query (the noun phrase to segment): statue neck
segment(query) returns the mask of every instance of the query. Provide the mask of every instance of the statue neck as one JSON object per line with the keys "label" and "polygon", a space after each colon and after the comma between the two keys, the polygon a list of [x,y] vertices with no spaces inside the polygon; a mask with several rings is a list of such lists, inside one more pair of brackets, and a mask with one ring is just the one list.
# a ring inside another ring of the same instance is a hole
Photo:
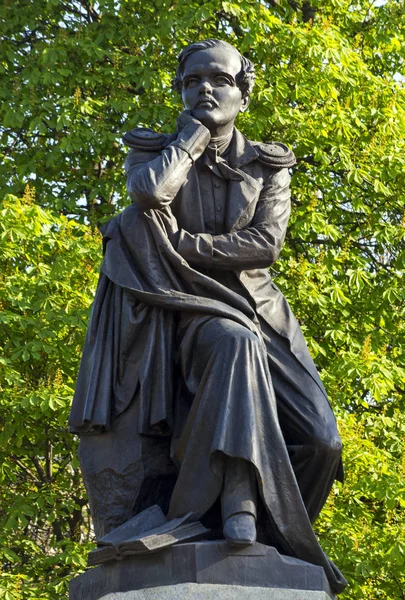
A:
{"label": "statue neck", "polygon": [[232,127],[232,130],[224,135],[215,137],[212,137],[209,143],[208,147],[213,150],[219,155],[223,154],[228,147],[230,143],[233,136],[234,131]]}

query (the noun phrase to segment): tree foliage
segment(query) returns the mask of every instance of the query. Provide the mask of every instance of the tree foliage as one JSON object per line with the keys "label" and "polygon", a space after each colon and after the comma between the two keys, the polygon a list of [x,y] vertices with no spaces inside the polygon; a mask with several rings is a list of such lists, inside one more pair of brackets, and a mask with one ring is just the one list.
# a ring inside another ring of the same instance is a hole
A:
{"label": "tree foliage", "polygon": [[89,517],[77,459],[66,426],[88,313],[88,309],[97,279],[94,260],[98,253],[100,236],[92,234],[88,228],[62,216],[53,215],[34,203],[32,190],[28,188],[23,200],[10,195],[0,206],[0,256],[1,274],[0,293],[1,351],[0,481],[1,488],[0,511],[1,528],[0,539],[0,596],[10,600],[16,598],[61,598],[66,590],[67,578],[71,573],[85,566],[84,552],[90,536]]}
{"label": "tree foliage", "polygon": [[316,527],[323,545],[351,581],[345,598],[404,599],[405,578],[404,487],[405,292],[402,284],[405,256],[405,91],[404,87],[405,9],[402,1],[338,0],[242,0],[238,3],[215,0],[101,0],[95,4],[88,0],[5,0],[0,13],[1,139],[0,183],[2,203],[0,225],[1,412],[0,591],[9,599],[30,598],[53,599],[65,597],[67,579],[82,569],[91,532],[72,439],[66,433],[66,421],[91,299],[95,290],[101,243],[95,227],[121,210],[128,202],[122,168],[125,152],[119,136],[134,126],[150,126],[170,133],[182,104],[170,87],[178,52],[191,41],[216,36],[234,44],[257,65],[257,82],[249,111],[241,116],[237,126],[251,139],[284,141],[294,148],[298,162],[293,174],[293,210],[285,248],[272,273],[299,318],[337,414],[345,446],[346,486],[336,487]]}

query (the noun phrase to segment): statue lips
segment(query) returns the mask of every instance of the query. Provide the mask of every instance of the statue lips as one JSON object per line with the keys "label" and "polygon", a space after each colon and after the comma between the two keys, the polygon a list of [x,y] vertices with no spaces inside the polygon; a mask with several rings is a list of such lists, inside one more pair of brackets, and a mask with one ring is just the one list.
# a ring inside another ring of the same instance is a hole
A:
{"label": "statue lips", "polygon": [[194,106],[194,108],[200,107],[209,108],[214,108],[218,106],[218,104],[212,97],[208,97],[204,96],[198,100]]}

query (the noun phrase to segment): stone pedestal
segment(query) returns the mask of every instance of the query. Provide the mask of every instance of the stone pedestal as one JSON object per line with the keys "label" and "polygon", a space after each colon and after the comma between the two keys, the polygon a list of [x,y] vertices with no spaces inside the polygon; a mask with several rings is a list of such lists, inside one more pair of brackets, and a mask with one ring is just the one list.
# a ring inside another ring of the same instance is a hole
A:
{"label": "stone pedestal", "polygon": [[178,545],[159,553],[127,557],[121,561],[115,561],[90,569],[85,573],[73,579],[70,584],[70,600],[176,600],[182,598],[189,600],[223,600],[266,600],[329,600],[334,598],[322,567],[316,566],[297,559],[280,555],[274,548],[257,543],[252,546],[240,548],[233,547],[224,541],[204,541]]}
{"label": "stone pedestal", "polygon": [[330,597],[325,592],[315,591],[305,591],[276,588],[267,588],[205,584],[188,583],[171,586],[159,587],[142,590],[112,594],[103,597],[102,600],[330,600]]}

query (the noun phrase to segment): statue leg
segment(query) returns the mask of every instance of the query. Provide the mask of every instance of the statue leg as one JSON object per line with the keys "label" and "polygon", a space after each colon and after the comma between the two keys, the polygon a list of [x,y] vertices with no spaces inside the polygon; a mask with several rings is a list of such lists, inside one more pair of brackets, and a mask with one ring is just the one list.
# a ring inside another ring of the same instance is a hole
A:
{"label": "statue leg", "polygon": [[[232,525],[223,528],[225,536],[237,543],[251,543],[255,540],[256,496],[256,474],[250,458],[257,454],[256,446],[260,443],[256,427],[260,419],[255,408],[256,398],[261,397],[264,403],[269,392],[265,348],[261,339],[244,327],[228,319],[193,315],[182,315],[178,329],[178,337],[180,370],[191,399],[191,405],[179,433],[179,439],[173,444],[180,471],[171,501],[169,516],[176,516],[190,510],[202,517],[221,493],[223,525],[232,518]],[[241,525],[241,519],[247,523],[246,527]]]}
{"label": "statue leg", "polygon": [[79,447],[79,457],[83,478],[88,496],[96,537],[98,539],[142,510],[154,504],[158,504],[166,511],[175,480],[174,467],[170,459],[170,438],[143,436],[137,433],[138,419],[138,407],[135,401],[131,406],[114,420],[110,431],[97,435],[82,435]]}
{"label": "statue leg", "polygon": [[[335,589],[340,589],[343,581],[338,571],[324,554],[312,529],[308,513],[289,456],[288,450],[280,424],[267,351],[262,339],[234,321],[222,318],[195,315],[181,316],[179,326],[178,353],[182,376],[192,400],[179,438],[174,438],[174,456],[179,467],[179,472],[170,503],[169,516],[174,518],[192,510],[198,518],[206,514],[221,493],[228,457],[246,461],[254,470],[261,503],[260,509],[264,508],[263,523],[267,540],[281,552],[323,567],[328,578]],[[327,487],[324,477],[323,486]]]}
{"label": "statue leg", "polygon": [[[342,470],[341,463],[342,444],[337,430],[336,421],[331,407],[321,387],[291,352],[288,341],[261,322],[268,353],[269,366],[276,396],[279,421],[299,488],[311,522],[315,521],[328,497],[332,484]],[[301,348],[301,352],[307,351],[306,361],[312,361],[307,348]]]}

